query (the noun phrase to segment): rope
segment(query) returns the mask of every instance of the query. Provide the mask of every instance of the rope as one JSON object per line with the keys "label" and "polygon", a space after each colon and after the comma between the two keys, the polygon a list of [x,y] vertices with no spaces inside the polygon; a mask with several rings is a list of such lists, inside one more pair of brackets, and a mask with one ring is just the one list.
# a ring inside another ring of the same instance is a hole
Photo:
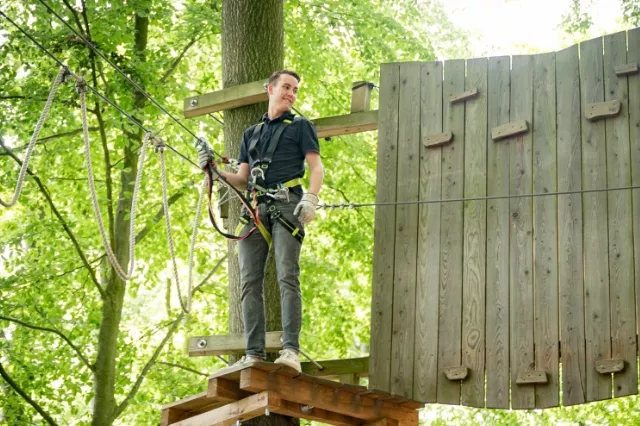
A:
{"label": "rope", "polygon": [[66,68],[61,68],[53,83],[43,110],[34,130],[33,134],[29,143],[17,181],[14,193],[10,201],[6,202],[0,199],[0,204],[5,207],[9,208],[16,204],[21,192],[30,159],[37,140],[43,125],[48,115],[54,99],[58,87],[64,80],[67,73]]}
{"label": "rope", "polygon": [[424,204],[440,204],[456,202],[475,201],[485,201],[506,199],[529,198],[549,196],[569,195],[617,191],[640,189],[640,185],[619,187],[594,189],[589,189],[566,191],[538,193],[518,194],[495,196],[471,197],[465,198],[449,199],[423,200],[399,202],[355,203],[354,202],[346,203],[342,202],[338,204],[334,203],[328,204],[323,202],[316,207],[319,209],[343,209],[347,208],[351,209],[365,207],[390,206]]}
{"label": "rope", "polygon": [[155,152],[159,154],[161,173],[163,204],[165,216],[165,226],[167,234],[170,255],[172,263],[173,274],[176,285],[180,305],[184,313],[189,314],[191,310],[193,261],[197,231],[200,220],[202,205],[206,188],[208,188],[208,180],[204,179],[201,189],[197,207],[191,239],[189,256],[188,273],[188,289],[186,306],[183,300],[181,290],[175,253],[175,249],[170,220],[168,200],[168,194],[164,150],[166,145],[162,139],[158,138],[154,138],[155,146]]}
{"label": "rope", "polygon": [[91,158],[91,150],[88,129],[88,124],[86,100],[86,84],[82,78],[77,77],[77,88],[80,96],[81,104],[83,134],[84,138],[85,159],[92,202],[92,206],[98,222],[99,229],[106,252],[108,258],[117,275],[124,281],[131,279],[135,263],[135,231],[137,204],[137,199],[145,161],[148,142],[151,136],[151,132],[146,132],[144,137],[140,154],[139,163],[133,191],[130,215],[130,238],[129,245],[130,261],[127,273],[121,267],[109,241],[101,213],[96,191]]}
{"label": "rope", "polygon": [[[194,133],[168,111],[138,84],[125,73],[105,55],[101,52],[85,37],[74,28],[56,12],[43,0],[39,0],[41,4],[45,6],[48,10],[51,13],[66,26],[77,36],[94,52],[101,58],[104,60],[117,72],[138,91],[187,132],[196,139],[199,137]],[[220,158],[223,157],[213,150],[214,154]],[[222,124],[217,118],[216,120]]]}

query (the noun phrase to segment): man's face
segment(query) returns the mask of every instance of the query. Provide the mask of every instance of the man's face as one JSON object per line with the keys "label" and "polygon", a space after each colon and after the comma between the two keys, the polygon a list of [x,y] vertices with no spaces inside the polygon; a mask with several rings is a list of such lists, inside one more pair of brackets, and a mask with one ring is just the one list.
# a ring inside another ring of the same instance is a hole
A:
{"label": "man's face", "polygon": [[288,74],[281,74],[274,84],[268,86],[269,101],[270,105],[274,105],[278,111],[283,111],[290,110],[296,99],[298,90],[298,82],[296,78]]}

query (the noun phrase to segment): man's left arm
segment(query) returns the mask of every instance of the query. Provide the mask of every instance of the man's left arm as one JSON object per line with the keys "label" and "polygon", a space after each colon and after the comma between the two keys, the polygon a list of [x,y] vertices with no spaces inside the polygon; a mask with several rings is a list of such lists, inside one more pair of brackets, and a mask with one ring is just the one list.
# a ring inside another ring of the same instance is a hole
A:
{"label": "man's left arm", "polygon": [[321,159],[320,154],[316,152],[309,152],[305,154],[305,158],[309,167],[310,171],[310,179],[308,192],[313,194],[317,196],[319,193],[323,182],[324,174],[323,167]]}

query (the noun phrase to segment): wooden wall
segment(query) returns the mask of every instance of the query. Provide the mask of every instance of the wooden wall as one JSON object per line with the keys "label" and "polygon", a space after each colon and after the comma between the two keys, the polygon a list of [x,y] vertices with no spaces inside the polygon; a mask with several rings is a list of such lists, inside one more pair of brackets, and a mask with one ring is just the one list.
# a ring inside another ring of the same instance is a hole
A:
{"label": "wooden wall", "polygon": [[[597,191],[640,185],[640,73],[616,74],[616,67],[640,62],[640,28],[591,40],[556,53],[437,62],[390,63],[381,65],[377,190],[376,207],[370,376],[370,387],[423,401],[482,407],[524,409],[576,404],[638,393],[636,320],[640,303],[640,189]],[[587,119],[591,104],[619,100],[619,114],[594,120]],[[527,132],[497,140],[491,136],[496,127],[523,120],[528,122]],[[452,143],[427,148],[425,138],[449,132],[453,135]],[[450,102],[451,98],[474,89],[479,93],[463,102]]]}

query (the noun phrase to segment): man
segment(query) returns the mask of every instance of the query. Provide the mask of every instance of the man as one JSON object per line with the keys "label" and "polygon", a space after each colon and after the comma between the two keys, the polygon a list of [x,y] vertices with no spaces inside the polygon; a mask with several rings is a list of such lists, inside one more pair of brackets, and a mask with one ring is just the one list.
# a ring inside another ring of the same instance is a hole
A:
{"label": "man", "polygon": [[[271,235],[281,299],[283,336],[283,349],[275,363],[286,365],[301,371],[299,356],[299,336],[302,318],[299,259],[304,225],[314,219],[319,193],[323,180],[323,169],[319,152],[319,143],[313,123],[303,118],[294,116],[290,110],[297,97],[300,79],[297,73],[287,70],[281,70],[272,74],[267,83],[268,111],[257,125],[252,126],[244,132],[239,159],[240,166],[237,173],[220,172],[231,184],[240,189],[246,188],[250,179],[256,178],[256,184],[268,191],[259,191],[258,202],[260,220]],[[256,232],[237,244],[240,268],[242,310],[247,344],[246,356],[239,363],[265,359],[265,321],[263,287],[264,273],[270,246],[262,232]],[[310,168],[310,179],[308,192],[304,193],[299,180],[305,173],[305,160]],[[199,156],[200,167],[205,167],[210,158],[201,152]],[[279,214],[286,220],[278,219]]]}

